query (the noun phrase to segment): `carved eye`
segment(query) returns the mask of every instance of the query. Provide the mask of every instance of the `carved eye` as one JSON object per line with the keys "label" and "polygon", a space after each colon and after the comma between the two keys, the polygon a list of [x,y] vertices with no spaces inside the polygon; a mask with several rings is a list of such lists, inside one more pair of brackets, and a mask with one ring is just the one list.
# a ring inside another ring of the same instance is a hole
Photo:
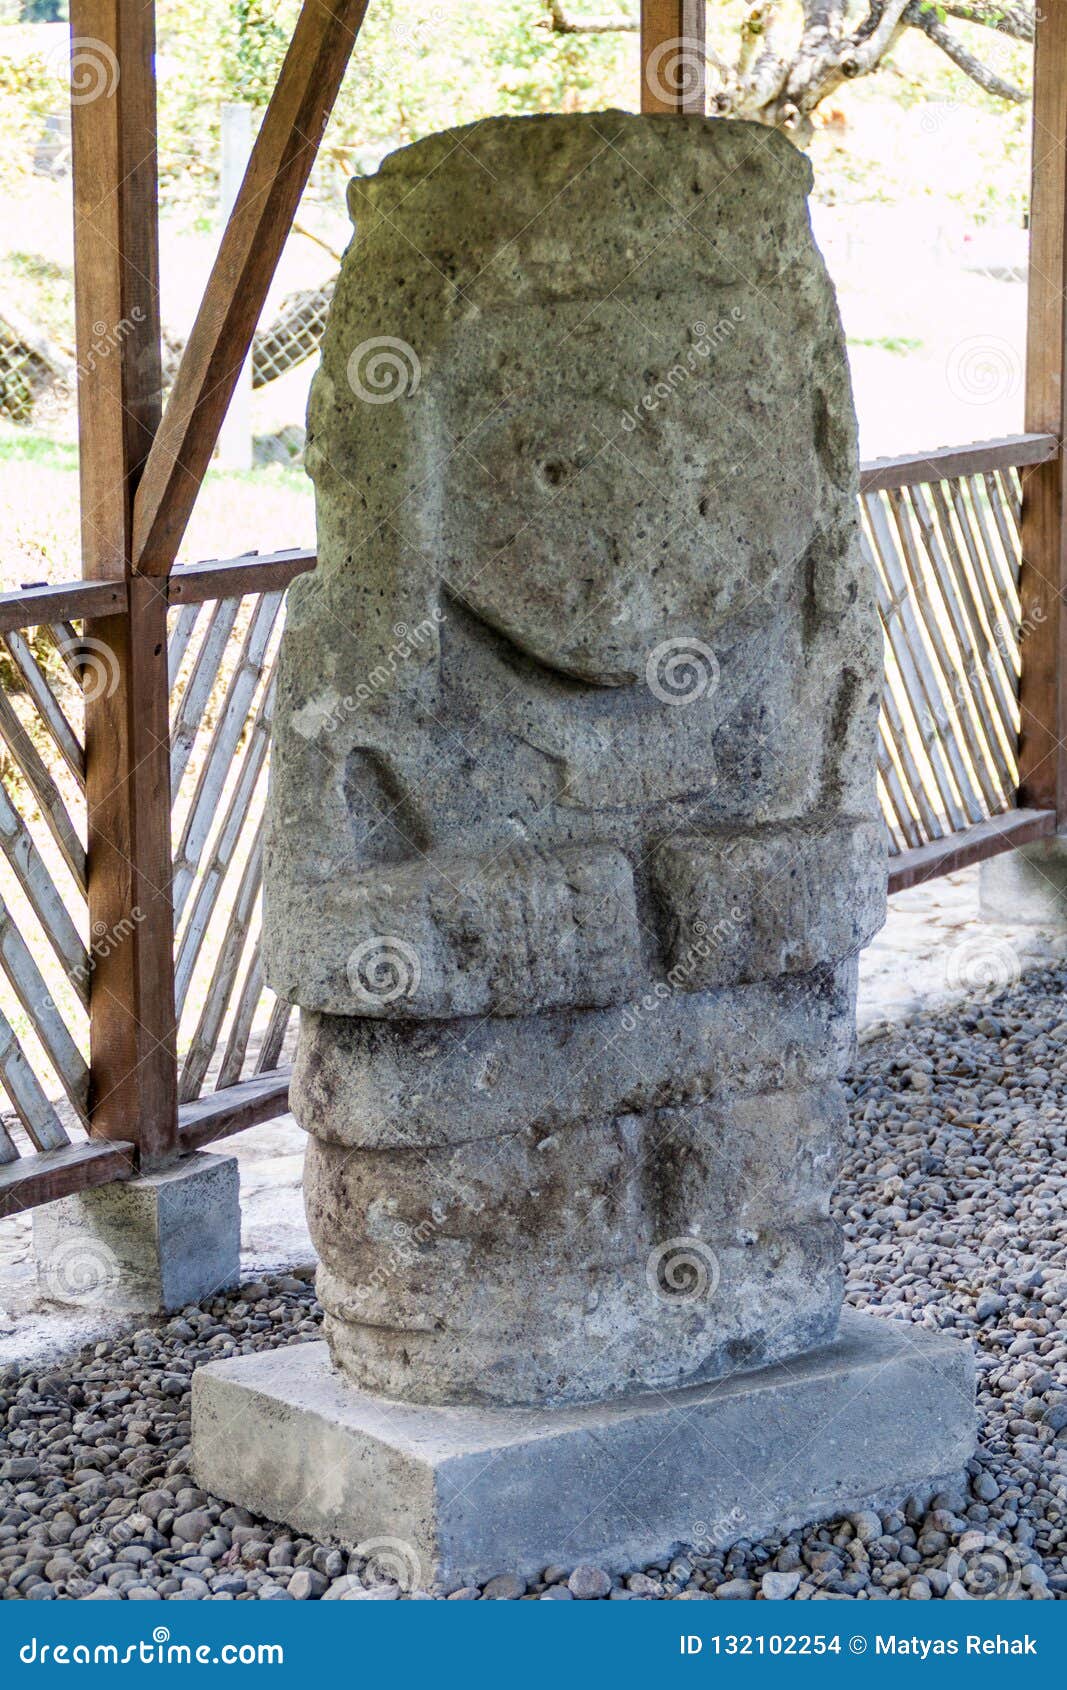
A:
{"label": "carved eye", "polygon": [[540,473],[543,480],[550,486],[554,487],[560,485],[566,478],[568,467],[565,462],[559,459],[551,459],[544,462],[540,467]]}

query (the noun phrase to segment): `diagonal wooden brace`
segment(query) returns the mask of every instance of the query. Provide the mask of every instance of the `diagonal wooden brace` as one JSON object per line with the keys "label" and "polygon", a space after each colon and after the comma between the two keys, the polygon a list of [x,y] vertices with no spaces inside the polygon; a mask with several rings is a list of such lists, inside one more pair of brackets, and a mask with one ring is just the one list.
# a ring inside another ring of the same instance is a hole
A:
{"label": "diagonal wooden brace", "polygon": [[151,576],[167,575],[174,561],[295,214],[301,198],[369,0],[306,0],[269,104],[136,494],[133,550],[135,569]]}

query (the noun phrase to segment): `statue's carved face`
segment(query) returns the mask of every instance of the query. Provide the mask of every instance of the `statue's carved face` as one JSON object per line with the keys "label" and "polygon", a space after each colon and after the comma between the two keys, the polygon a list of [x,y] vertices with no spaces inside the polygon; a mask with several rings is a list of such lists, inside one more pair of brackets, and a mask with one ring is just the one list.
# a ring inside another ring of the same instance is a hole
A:
{"label": "statue's carved face", "polygon": [[779,372],[796,369],[796,345],[783,355],[791,324],[771,310],[755,336],[743,316],[760,304],[732,289],[717,299],[658,301],[646,295],[477,313],[461,325],[424,375],[424,397],[433,401],[438,437],[439,532],[444,577],[478,615],[539,661],[571,676],[611,687],[643,675],[649,649],[681,632],[707,638],[769,591],[783,570],[798,563],[817,528],[824,467],[819,464],[819,423],[811,384],[785,386]]}

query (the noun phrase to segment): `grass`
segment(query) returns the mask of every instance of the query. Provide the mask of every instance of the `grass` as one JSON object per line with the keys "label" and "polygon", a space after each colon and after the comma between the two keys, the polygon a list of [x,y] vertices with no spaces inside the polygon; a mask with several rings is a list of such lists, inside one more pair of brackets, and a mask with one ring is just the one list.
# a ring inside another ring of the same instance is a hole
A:
{"label": "grass", "polygon": [[[74,580],[79,576],[78,453],[75,444],[0,421],[0,591],[13,591],[25,582]],[[180,554],[179,562],[237,555],[252,549],[267,551],[313,542],[314,517],[311,485],[301,468],[271,463],[246,472],[209,471]]]}
{"label": "grass", "polygon": [[50,470],[76,472],[78,467],[78,454],[76,445],[32,433],[0,420],[0,465],[32,464],[36,467]]}
{"label": "grass", "polygon": [[925,343],[920,339],[904,336],[887,335],[878,337],[860,337],[850,336],[848,342],[849,346],[859,346],[880,349],[896,355],[903,356],[922,349]]}

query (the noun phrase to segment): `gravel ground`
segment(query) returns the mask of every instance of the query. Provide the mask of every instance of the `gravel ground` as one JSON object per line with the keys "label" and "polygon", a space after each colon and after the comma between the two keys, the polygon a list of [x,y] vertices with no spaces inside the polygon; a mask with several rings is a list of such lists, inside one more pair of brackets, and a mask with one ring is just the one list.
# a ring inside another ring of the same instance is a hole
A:
{"label": "gravel ground", "polygon": [[[851,1303],[974,1339],[979,1365],[981,1453],[958,1488],[908,1500],[892,1512],[861,1511],[775,1541],[741,1542],[723,1554],[698,1543],[676,1557],[618,1577],[592,1566],[551,1568],[529,1585],[504,1570],[483,1588],[454,1591],[448,1599],[961,1599],[990,1596],[1040,1600],[1067,1595],[1067,1243],[1063,1199],[1067,1176],[1067,967],[1036,973],[990,1002],[920,1019],[901,1034],[865,1045],[850,1081],[854,1141],[839,1188],[838,1213],[846,1233]],[[0,1596],[18,1599],[389,1599],[412,1594],[410,1573],[385,1551],[372,1562],[261,1521],[198,1490],[189,1473],[189,1379],[199,1361],[315,1338],[319,1315],[305,1270],[248,1283],[240,1292],[47,1368],[0,1369],[0,1401],[8,1427],[0,1452]]]}

